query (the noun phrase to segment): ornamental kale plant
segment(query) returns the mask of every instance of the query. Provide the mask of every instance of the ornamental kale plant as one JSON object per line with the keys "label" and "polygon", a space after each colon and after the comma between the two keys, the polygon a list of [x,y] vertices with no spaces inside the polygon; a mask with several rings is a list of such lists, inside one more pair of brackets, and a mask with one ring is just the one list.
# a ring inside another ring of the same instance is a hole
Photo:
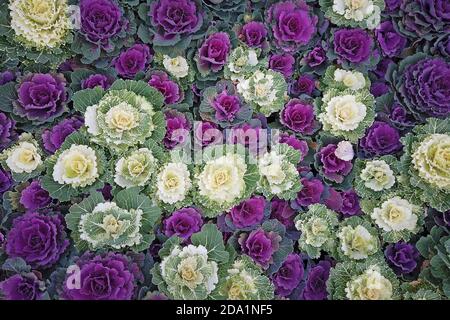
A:
{"label": "ornamental kale plant", "polygon": [[450,299],[450,4],[437,0],[0,0],[0,299],[11,300],[218,300],[389,300]]}

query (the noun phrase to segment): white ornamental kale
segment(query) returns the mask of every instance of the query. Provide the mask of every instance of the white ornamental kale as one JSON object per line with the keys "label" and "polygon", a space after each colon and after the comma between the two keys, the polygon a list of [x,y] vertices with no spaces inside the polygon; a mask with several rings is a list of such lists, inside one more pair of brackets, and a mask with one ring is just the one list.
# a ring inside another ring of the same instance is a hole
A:
{"label": "white ornamental kale", "polygon": [[352,217],[345,220],[341,225],[337,234],[339,240],[339,244],[338,248],[340,253],[346,258],[357,260],[363,260],[378,252],[379,247],[378,232],[370,223],[359,217]]}
{"label": "white ornamental kale", "polygon": [[219,294],[218,298],[230,300],[266,300],[273,299],[274,295],[274,289],[273,285],[267,276],[263,274],[261,268],[254,263],[248,256],[243,256],[234,262],[229,268],[223,278],[220,279],[219,288]]}
{"label": "white ornamental kale", "polygon": [[373,160],[366,162],[365,168],[361,171],[360,176],[361,180],[363,180],[366,187],[374,191],[380,191],[390,189],[395,183],[395,178],[394,173],[388,164],[383,160]]}
{"label": "white ornamental kale", "polygon": [[360,262],[350,261],[338,262],[335,267],[331,269],[330,275],[327,284],[327,291],[329,294],[328,298],[334,300],[378,300],[399,299],[399,282],[395,274],[386,264],[383,258],[377,257],[372,257]]}
{"label": "white ornamental kale", "polygon": [[198,185],[200,194],[217,203],[231,202],[241,195],[245,188],[244,175],[247,168],[244,159],[238,155],[234,154],[228,154],[216,159],[208,161],[202,171],[198,176]]}
{"label": "white ornamental kale", "polygon": [[166,70],[173,76],[178,79],[186,77],[189,73],[189,65],[184,57],[180,56],[173,58],[167,55],[163,55],[163,65]]}
{"label": "white ornamental kale", "polygon": [[325,16],[333,23],[339,26],[358,27],[372,29],[377,28],[381,20],[381,13],[385,6],[384,0],[321,0],[319,1],[322,11],[325,11]]}
{"label": "white ornamental kale", "polygon": [[25,172],[30,173],[38,167],[42,163],[41,156],[39,155],[37,147],[32,143],[26,141],[22,141],[17,145],[10,149],[6,162],[11,171],[17,173],[21,173]]}
{"label": "white ornamental kale", "polygon": [[89,146],[73,144],[67,149],[58,154],[57,155],[56,162],[53,168],[52,176],[54,181],[63,185],[69,185],[73,187],[85,187],[94,183],[99,176],[98,163],[99,160],[95,150]]}
{"label": "white ornamental kale", "polygon": [[382,203],[380,207],[374,209],[371,215],[377,225],[385,231],[400,231],[407,230],[412,231],[416,229],[418,218],[417,213],[416,215],[417,208],[412,204],[406,200],[396,196]]}
{"label": "white ornamental kale", "polygon": [[387,192],[391,192],[397,188],[394,186],[399,186],[401,178],[398,174],[398,161],[394,156],[386,155],[381,157],[373,159],[356,159],[354,167],[355,174],[354,187],[355,190],[360,197],[364,199],[378,199],[384,196]]}
{"label": "white ornamental kale", "polygon": [[301,235],[298,242],[300,250],[304,250],[312,258],[318,258],[322,251],[333,254],[336,249],[336,228],[338,224],[337,214],[335,212],[328,209],[323,205],[319,204],[309,205],[307,212],[303,212],[295,218],[295,226],[297,230],[301,231]]}
{"label": "white ornamental kale", "polygon": [[364,76],[362,72],[356,71],[349,71],[337,68],[334,72],[334,80],[337,82],[342,82],[343,85],[347,88],[351,89],[355,91],[360,90],[366,87],[366,81]]}
{"label": "white ornamental kale", "polygon": [[157,207],[153,207],[149,198],[140,194],[138,188],[130,188],[119,192],[115,195],[114,200],[110,202],[105,202],[101,193],[96,192],[78,204],[72,206],[65,218],[67,223],[68,228],[72,231],[71,235],[74,240],[76,248],[81,251],[87,250],[114,249],[118,250],[125,249],[131,249],[136,251],[140,251],[149,247],[154,238],[153,231],[153,227],[161,214],[161,210]]}
{"label": "white ornamental kale", "polygon": [[365,129],[371,125],[374,121],[375,113],[373,109],[374,105],[374,97],[365,89],[356,92],[350,89],[342,91],[336,88],[332,88],[325,92],[322,98],[316,99],[316,107],[319,114],[318,118],[323,125],[323,129],[329,132],[333,135],[354,142],[364,135]]}
{"label": "white ornamental kale", "polygon": [[351,19],[357,21],[361,21],[372,14],[374,10],[374,6],[372,0],[333,0],[333,11],[343,16],[347,19]]}
{"label": "white ornamental kale", "polygon": [[100,100],[98,104],[90,106],[86,109],[85,118],[88,133],[92,135],[92,141],[113,149],[124,149],[134,146],[139,143],[144,143],[145,140],[150,137],[155,127],[152,119],[155,113],[152,105],[146,98],[128,90],[111,90]]}
{"label": "white ornamental kale", "polygon": [[105,92],[98,86],[93,89],[87,89],[76,92],[72,97],[74,109],[85,114],[85,125],[91,141],[104,147],[113,152],[124,152],[131,148],[139,145],[143,145],[150,140],[157,141],[162,140],[165,134],[165,122],[163,113],[161,111],[164,99],[161,93],[143,81],[122,80],[120,79],[115,81],[109,89]]}
{"label": "white ornamental kale", "polygon": [[321,87],[324,92],[328,91],[329,89],[333,88],[341,92],[346,90],[356,92],[358,92],[366,90],[370,90],[371,82],[368,76],[359,71],[353,70],[348,70],[342,69],[332,65],[327,68],[324,75],[321,79]]}
{"label": "white ornamental kale", "polygon": [[266,58],[261,61],[259,61],[258,57],[260,53],[260,49],[255,49],[243,47],[239,46],[232,51],[228,59],[228,63],[225,67],[224,74],[225,78],[230,79],[234,81],[236,80],[241,81],[245,78],[253,74],[257,70],[268,63]]}
{"label": "white ornamental kale", "polygon": [[216,292],[213,293],[217,286],[219,281],[219,266],[227,265],[230,253],[226,250],[223,240],[222,234],[214,224],[205,224],[200,231],[191,236],[191,244],[184,247],[180,246],[181,238],[174,236],[170,237],[159,251],[159,255],[161,258],[161,263],[155,263],[151,271],[153,284],[157,285],[159,290],[172,299],[199,300],[206,299],[215,296]]}
{"label": "white ornamental kale", "polygon": [[264,196],[269,199],[275,196],[282,199],[289,200],[294,199],[301,188],[301,185],[298,176],[297,165],[300,159],[300,153],[296,150],[286,144],[279,144],[271,151],[266,153],[259,158],[258,162],[258,166],[260,177],[261,177],[258,183],[258,190],[263,193]]}
{"label": "white ornamental kale", "polygon": [[80,132],[74,132],[66,138],[63,144],[55,154],[46,159],[46,174],[42,179],[42,187],[48,191],[51,197],[60,201],[68,201],[77,196],[84,193],[89,193],[103,187],[106,170],[109,164],[105,157],[103,150],[90,142],[87,136]]}
{"label": "white ornamental kale", "polygon": [[215,288],[218,281],[218,266],[216,262],[209,259],[208,254],[208,250],[202,245],[195,246],[189,245],[183,248],[176,246],[171,250],[170,255],[163,258],[159,267],[161,272],[161,276],[167,286],[167,290],[170,296],[174,299],[206,299]]}
{"label": "white ornamental kale", "polygon": [[344,95],[330,98],[328,102],[324,113],[321,114],[319,118],[325,126],[334,131],[348,131],[355,130],[366,115],[367,107],[362,103],[357,101],[355,96],[351,95]]}
{"label": "white ornamental kale", "polygon": [[190,175],[187,165],[181,162],[169,162],[162,167],[156,177],[156,187],[155,196],[158,201],[167,204],[173,204],[184,201],[192,186]]}
{"label": "white ornamental kale", "polygon": [[389,279],[382,275],[378,266],[374,265],[369,267],[365,272],[355,277],[347,283],[345,290],[347,298],[351,300],[391,300],[393,293],[393,288],[392,284]]}
{"label": "white ornamental kale", "polygon": [[395,193],[386,195],[379,199],[362,199],[361,204],[363,211],[371,217],[374,223],[379,229],[382,237],[384,241],[389,243],[396,242],[401,240],[408,241],[412,235],[416,234],[421,230],[425,213],[422,202],[413,193],[409,194],[401,188]]}
{"label": "white ornamental kale", "polygon": [[270,70],[263,70],[265,71],[258,70],[249,77],[244,79],[238,83],[237,88],[238,92],[244,97],[245,101],[251,105],[256,111],[263,113],[267,117],[271,115],[272,113],[280,111],[283,107],[287,93],[287,85],[284,76],[280,73]]}
{"label": "white ornamental kale", "polygon": [[87,242],[92,250],[96,250],[100,248],[110,247],[114,249],[121,249],[125,247],[130,247],[140,244],[142,236],[139,232],[143,213],[141,209],[134,209],[126,210],[119,207],[114,202],[98,203],[93,211],[82,215],[79,224],[80,239]]}
{"label": "white ornamental kale", "polygon": [[59,47],[64,41],[70,30],[71,26],[68,14],[68,6],[66,0],[11,0],[9,5],[11,20],[11,27],[14,31],[17,39],[26,46],[41,49],[49,49]]}
{"label": "white ornamental kale", "polygon": [[150,150],[147,148],[141,148],[131,152],[128,156],[120,158],[117,162],[115,168],[115,173],[114,182],[121,187],[126,188],[136,186],[144,186],[150,179],[152,175],[156,170],[157,161]]}
{"label": "white ornamental kale", "polygon": [[19,139],[16,144],[15,144],[8,149],[4,150],[1,155],[1,158],[5,160],[5,165],[14,175],[19,174],[30,174],[40,167],[43,163],[40,150],[38,147],[37,141],[33,138],[31,134],[25,133],[19,137]]}
{"label": "white ornamental kale", "polygon": [[450,134],[431,134],[421,141],[417,148],[412,155],[412,163],[419,176],[428,183],[440,189],[450,191]]}
{"label": "white ornamental kale", "polygon": [[404,146],[404,153],[400,161],[401,165],[405,170],[405,178],[410,189],[415,190],[419,198],[433,208],[441,212],[447,212],[450,208],[450,119],[441,119],[429,118],[425,124],[414,127],[413,131],[401,139]]}
{"label": "white ornamental kale", "polygon": [[250,197],[256,186],[259,176],[257,166],[246,162],[246,158],[245,151],[239,146],[231,146],[228,150],[227,145],[220,145],[205,149],[205,154],[217,152],[217,154],[198,167],[198,173],[196,176],[196,195],[198,199],[198,203],[205,209],[204,213],[209,216],[213,217],[222,212],[230,209],[246,198]]}
{"label": "white ornamental kale", "polygon": [[366,215],[371,218],[371,220],[378,229],[383,241],[389,243],[394,243],[401,240],[405,241],[409,241],[412,236],[420,232],[424,224],[425,211],[424,204],[417,194],[417,190],[408,188],[400,178],[396,188],[388,193],[382,190],[380,194],[372,192],[370,193],[364,191],[365,196],[361,197],[360,204],[361,208]]}

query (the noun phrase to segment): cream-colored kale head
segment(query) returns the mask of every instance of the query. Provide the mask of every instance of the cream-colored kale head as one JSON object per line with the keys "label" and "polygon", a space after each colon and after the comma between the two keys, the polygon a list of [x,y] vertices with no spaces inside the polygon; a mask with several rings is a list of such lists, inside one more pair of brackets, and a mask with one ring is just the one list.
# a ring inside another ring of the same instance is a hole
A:
{"label": "cream-colored kale head", "polygon": [[374,191],[378,191],[390,189],[395,183],[395,177],[393,172],[388,164],[383,160],[373,160],[367,162],[365,168],[360,172],[360,177],[364,182],[364,186]]}
{"label": "cream-colored kale head", "polygon": [[115,202],[105,202],[96,205],[92,212],[86,213],[82,215],[79,224],[80,239],[86,241],[93,250],[104,248],[109,248],[120,249],[140,244],[142,237],[140,233],[141,221],[143,213],[142,209],[132,209],[128,210],[118,207]]}
{"label": "cream-colored kale head", "polygon": [[287,87],[285,79],[280,73],[270,70],[264,72],[259,70],[253,73],[250,77],[239,82],[237,86],[237,90],[244,98],[246,102],[250,104],[255,108],[266,116],[267,116],[282,109],[284,105],[284,99],[287,93]]}
{"label": "cream-colored kale head", "polygon": [[417,226],[418,216],[416,213],[417,207],[406,200],[396,196],[382,203],[381,207],[375,208],[372,213],[371,216],[379,227],[385,231],[400,231],[407,230],[411,231],[415,230]]}
{"label": "cream-colored kale head", "polygon": [[197,181],[200,195],[204,196],[209,200],[217,204],[231,203],[242,195],[245,190],[245,183],[244,178],[247,168],[244,158],[238,154],[231,153],[220,157],[207,162],[202,171],[197,177]]}
{"label": "cream-colored kale head", "polygon": [[303,251],[306,251],[311,258],[319,258],[321,251],[334,252],[335,248],[336,231],[335,229],[338,223],[337,214],[321,204],[316,204],[314,205],[310,205],[307,212],[303,212],[295,218],[295,226],[297,230],[301,231],[301,235],[298,241],[299,248]]}
{"label": "cream-colored kale head", "polygon": [[98,104],[87,107],[85,114],[85,122],[88,133],[92,135],[92,141],[112,149],[124,150],[143,142],[151,136],[155,128],[152,117],[155,113],[152,105],[146,98],[126,89],[122,90],[114,90],[108,91]]}
{"label": "cream-colored kale head", "polygon": [[27,135],[22,135],[18,143],[5,151],[4,154],[6,157],[6,164],[10,170],[14,173],[30,173],[39,167],[38,166],[42,164],[42,159],[36,141],[32,139],[28,139]]}
{"label": "cream-colored kale head", "polygon": [[347,256],[352,259],[359,260],[367,258],[370,255],[376,252],[378,248],[378,242],[376,236],[372,235],[365,227],[361,225],[357,225],[356,227],[350,226],[344,226],[337,235],[340,241],[340,248],[343,253]]}
{"label": "cream-colored kale head", "polygon": [[246,48],[239,46],[232,51],[228,59],[228,63],[225,68],[225,77],[230,79],[234,81],[236,80],[241,81],[255,69],[259,62],[258,59],[258,52],[251,48]]}
{"label": "cream-colored kale head", "polygon": [[374,12],[374,6],[373,1],[369,0],[333,0],[333,6],[332,8],[334,12],[345,17],[345,19],[357,21],[361,21],[366,18],[370,17]]}
{"label": "cream-colored kale head", "polygon": [[432,134],[423,140],[412,155],[412,163],[419,176],[428,183],[442,190],[450,190],[450,135],[446,134]]}
{"label": "cream-colored kale head", "polygon": [[[367,106],[361,102],[358,101],[354,95],[346,94],[348,95],[336,96],[331,98],[326,104],[325,111],[319,115],[319,119],[323,124],[326,130],[339,131],[351,131],[357,129],[359,125],[364,119],[366,116],[367,110]],[[327,100],[325,96],[323,100]]]}
{"label": "cream-colored kale head", "polygon": [[121,187],[126,188],[136,186],[144,186],[150,179],[152,175],[156,170],[157,161],[150,150],[146,148],[141,148],[132,152],[128,156],[120,158],[117,162],[115,168],[115,173],[114,182]]}
{"label": "cream-colored kale head", "polygon": [[71,27],[70,20],[68,16],[68,8],[66,0],[11,0],[9,5],[11,20],[11,27],[14,31],[18,40],[27,46],[39,49],[52,48],[59,47],[64,41]]}
{"label": "cream-colored kale head", "polygon": [[206,299],[210,293],[214,290],[218,281],[218,266],[216,262],[208,260],[208,250],[202,245],[197,246],[189,245],[181,249],[179,246],[174,247],[168,256],[163,259],[160,265],[161,275],[167,286],[167,290],[174,299]]}
{"label": "cream-colored kale head", "polygon": [[229,300],[253,300],[272,299],[274,294],[274,289],[268,277],[263,274],[260,268],[253,263],[248,257],[243,257],[240,259],[235,261],[231,267],[227,270],[227,274],[225,277],[225,281],[220,289],[221,293]]}
{"label": "cream-colored kale head", "polygon": [[290,191],[298,181],[298,172],[296,167],[293,163],[289,162],[285,155],[277,153],[276,151],[266,152],[259,160],[258,167],[260,176],[259,187],[263,192],[264,194],[273,195],[279,195],[287,191]]}
{"label": "cream-colored kale head", "polygon": [[366,81],[364,76],[361,72],[357,71],[349,71],[342,69],[337,69],[335,70],[334,75],[334,80],[338,82],[341,82],[348,88],[356,91],[357,90],[363,89],[366,85]]}
{"label": "cream-colored kale head", "polygon": [[52,175],[53,179],[60,184],[67,184],[73,187],[85,187],[93,184],[97,179],[99,177],[98,162],[96,151],[90,147],[85,145],[78,145],[74,144],[69,148],[63,151],[57,158]]}
{"label": "cream-colored kale head", "polygon": [[302,231],[306,244],[316,247],[321,247],[325,242],[329,240],[332,235],[328,222],[324,219],[320,217],[313,217],[301,224],[297,225],[297,229]]}
{"label": "cream-colored kale head", "polygon": [[183,78],[187,76],[189,72],[189,66],[186,59],[184,57],[180,56],[173,58],[167,55],[164,55],[163,60],[163,64],[165,69],[173,76],[177,78]]}
{"label": "cream-colored kale head", "polygon": [[378,266],[371,266],[362,274],[349,281],[346,286],[345,290],[347,298],[351,300],[391,300],[393,293],[393,287],[391,283],[387,278],[382,275]]}
{"label": "cream-colored kale head", "polygon": [[186,164],[179,162],[172,162],[164,165],[164,166],[158,174],[157,177],[156,187],[157,187],[156,195],[157,199],[167,204],[173,204],[180,201],[184,200],[191,187],[190,173],[188,169]]}

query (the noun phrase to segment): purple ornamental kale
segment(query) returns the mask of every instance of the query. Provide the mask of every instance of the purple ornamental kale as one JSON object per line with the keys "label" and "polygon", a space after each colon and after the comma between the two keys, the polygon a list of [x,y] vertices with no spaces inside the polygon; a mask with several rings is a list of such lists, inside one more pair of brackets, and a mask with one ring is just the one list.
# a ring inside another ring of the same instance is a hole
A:
{"label": "purple ornamental kale", "polygon": [[418,267],[418,263],[420,256],[419,252],[414,245],[400,241],[401,242],[394,243],[387,246],[385,250],[385,255],[388,263],[398,275],[407,274],[411,273]]}
{"label": "purple ornamental kale", "polygon": [[305,287],[303,291],[303,298],[306,300],[326,300],[328,295],[326,283],[329,277],[331,268],[331,263],[326,260],[321,260],[320,262],[309,270],[308,276]]}
{"label": "purple ornamental kale", "polygon": [[72,283],[69,278],[71,274],[67,275],[62,288],[63,292],[62,295],[65,299],[72,300],[131,300],[134,296],[137,281],[142,279],[142,275],[136,263],[132,262],[128,256],[112,252],[96,255],[88,252],[81,257],[76,261],[76,265],[80,268],[79,278],[80,282],[80,287],[76,288],[76,283]]}
{"label": "purple ornamental kale", "polygon": [[135,77],[137,73],[145,71],[148,65],[151,61],[153,57],[148,46],[144,44],[136,44],[122,52],[121,54],[112,61],[118,74],[124,78],[131,79]]}
{"label": "purple ornamental kale", "polygon": [[9,257],[19,257],[23,259],[34,268],[39,269],[45,269],[54,265],[69,245],[69,241],[66,237],[64,222],[64,218],[58,214],[51,215],[47,214],[46,215],[33,212],[29,212],[14,219],[12,227],[7,235],[7,241],[5,250]]}
{"label": "purple ornamental kale", "polygon": [[19,274],[16,274],[0,282],[0,292],[3,297],[7,300],[41,300],[43,293],[42,288],[44,283],[38,279],[34,273],[28,273],[23,275]]}
{"label": "purple ornamental kale", "polygon": [[266,41],[267,36],[268,32],[266,26],[261,22],[255,21],[251,21],[242,26],[239,32],[239,39],[249,46],[255,48],[259,48],[267,46]]}
{"label": "purple ornamental kale", "polygon": [[282,124],[294,131],[306,135],[311,135],[316,128],[317,124],[314,113],[314,107],[310,104],[303,101],[299,99],[291,99],[285,106],[281,112],[280,119]]}
{"label": "purple ornamental kale", "polygon": [[334,37],[334,50],[338,57],[341,61],[353,63],[358,64],[363,63],[368,61],[372,52],[373,42],[372,38],[365,30],[356,28],[357,29],[340,29],[335,32]]}
{"label": "purple ornamental kale", "polygon": [[224,32],[218,32],[210,35],[203,43],[198,52],[198,58],[197,65],[199,69],[202,73],[217,72],[221,70],[226,63],[231,49],[231,44],[230,39],[228,34]]}
{"label": "purple ornamental kale", "polygon": [[75,116],[74,117],[65,119],[60,122],[50,129],[45,129],[42,134],[42,138],[45,150],[52,154],[56,152],[61,146],[64,142],[67,136],[76,131],[83,125],[83,119],[79,117]]}
{"label": "purple ornamental kale", "polygon": [[43,122],[50,121],[59,116],[66,110],[66,106],[68,95],[65,85],[66,85],[66,81],[62,75],[58,74],[49,74],[37,73],[35,74],[30,74],[22,79],[18,89],[18,98],[14,105],[14,112],[18,115],[32,121]]}
{"label": "purple ornamental kale", "polygon": [[241,102],[240,97],[236,95],[228,94],[226,90],[222,91],[222,92],[215,96],[212,102],[212,106],[215,111],[215,116],[217,120],[221,121],[225,121],[232,122],[235,118],[241,107]]}
{"label": "purple ornamental kale", "polygon": [[44,208],[50,204],[52,200],[47,190],[43,189],[39,181],[33,180],[26,188],[22,190],[19,202],[23,205],[26,210],[32,211]]}
{"label": "purple ornamental kale", "polygon": [[324,190],[324,186],[321,180],[315,178],[311,179],[305,178],[301,178],[302,188],[297,195],[296,200],[295,198],[296,203],[300,206],[304,206],[306,207],[312,204],[319,203],[321,198],[321,196]]}
{"label": "purple ornamental kale", "polygon": [[264,213],[266,202],[265,198],[261,196],[254,196],[245,200],[236,206],[233,207],[228,215],[228,216],[235,227],[240,228],[244,228],[254,226],[262,222],[264,217]]}
{"label": "purple ornamental kale", "polygon": [[281,236],[274,232],[267,232],[260,228],[250,232],[249,234],[245,233],[241,234],[238,240],[241,247],[242,252],[251,258],[256,263],[263,267],[266,270],[273,261],[273,254],[278,250],[281,240]]}
{"label": "purple ornamental kale", "polygon": [[177,42],[183,38],[197,32],[201,27],[203,23],[203,14],[197,6],[195,1],[191,0],[179,0],[175,1],[171,0],[156,0],[151,4],[149,13],[153,31],[155,35],[155,40],[162,44],[166,43]]}
{"label": "purple ornamental kale", "polygon": [[128,24],[127,20],[123,16],[122,10],[116,2],[111,0],[80,0],[80,7],[81,27],[80,32],[89,42],[100,45],[103,49],[111,49],[110,40],[122,31]]}
{"label": "purple ornamental kale", "polygon": [[179,102],[183,99],[183,91],[175,81],[171,80],[165,72],[161,71],[156,71],[152,73],[150,78],[148,82],[149,85],[161,92],[164,97],[164,104],[175,104]]}
{"label": "purple ornamental kale", "polygon": [[185,240],[188,240],[192,234],[198,232],[203,224],[203,220],[201,214],[197,209],[188,207],[180,209],[174,212],[167,218],[163,222],[164,234],[168,237],[175,235]]}
{"label": "purple ornamental kale", "polygon": [[320,149],[316,156],[322,168],[323,173],[325,177],[337,183],[341,183],[344,179],[351,171],[353,166],[351,161],[346,161],[341,159],[337,157],[335,153],[337,146],[333,144],[330,144]]}
{"label": "purple ornamental kale", "polygon": [[292,253],[287,256],[287,257],[283,263],[278,271],[273,275],[272,280],[275,287],[275,293],[280,296],[285,297],[289,296],[296,287],[298,286],[304,275],[304,269],[303,262],[301,258],[298,254]]}
{"label": "purple ornamental kale", "polygon": [[368,128],[364,137],[360,141],[360,146],[363,152],[370,156],[380,156],[384,155],[393,154],[402,149],[402,145],[400,141],[400,135],[397,129],[384,122],[379,121],[375,121],[372,126]]}
{"label": "purple ornamental kale", "polygon": [[178,145],[183,145],[188,137],[191,127],[191,125],[189,121],[183,113],[173,110],[169,110],[164,113],[166,122],[166,132],[165,136],[163,140],[164,145],[168,150],[172,150]]}
{"label": "purple ornamental kale", "polygon": [[309,43],[315,34],[317,30],[316,26],[319,18],[312,14],[312,11],[306,3],[297,1],[284,1],[272,4],[267,13],[267,20],[271,27],[272,32],[275,45],[286,52],[294,52],[300,47]]}

